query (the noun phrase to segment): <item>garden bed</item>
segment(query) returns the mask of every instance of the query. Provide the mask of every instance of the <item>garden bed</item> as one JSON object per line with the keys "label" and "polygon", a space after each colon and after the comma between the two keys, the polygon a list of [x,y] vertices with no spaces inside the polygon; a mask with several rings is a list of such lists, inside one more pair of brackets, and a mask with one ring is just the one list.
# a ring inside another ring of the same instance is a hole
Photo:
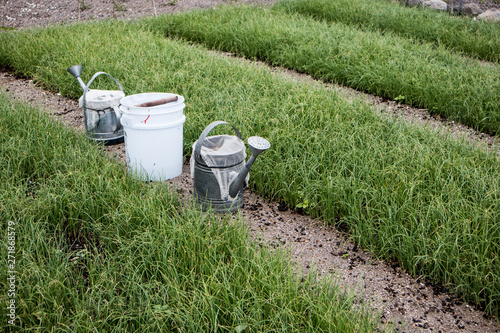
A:
{"label": "garden bed", "polygon": [[[367,261],[366,257],[361,256],[356,253],[360,250],[355,250],[356,248],[353,244],[352,247],[349,245],[343,245],[344,249],[341,248],[337,250],[334,249],[330,252],[337,253],[337,257],[340,257],[349,263],[347,266],[353,268],[357,266],[362,266],[360,267],[366,266],[366,261]],[[433,311],[428,311],[425,318],[421,319],[414,316],[412,320],[414,326],[417,327],[421,324],[421,328],[439,327],[443,328],[446,326],[435,326],[440,321],[435,321],[433,326],[432,322],[429,324],[430,319],[428,319],[428,313]],[[257,213],[263,208],[265,204],[262,200],[256,199],[252,202],[250,201],[248,205],[248,209],[247,214],[251,214],[252,212]],[[268,218],[264,217],[261,224],[257,226],[263,230],[267,228],[271,230],[273,225],[277,223],[279,225],[280,223],[276,221],[277,216],[272,217],[271,214]],[[478,323],[479,319],[475,318],[470,320],[461,321],[455,322],[456,327],[467,326],[465,327],[470,327],[471,331],[475,330],[474,329],[475,325],[483,325]],[[396,294],[400,293],[404,293],[403,289],[399,289],[392,284],[394,282],[391,282],[385,285],[386,291],[396,297]],[[449,309],[451,304],[454,310],[458,309],[458,305],[454,304],[456,301],[451,301],[447,303],[445,302],[441,302],[442,308],[443,317],[439,317],[441,321],[442,321],[446,313],[446,309]],[[297,235],[296,239],[300,237],[302,233],[309,233],[299,225],[295,225],[294,231],[290,231],[290,235],[296,233]],[[328,243],[327,239],[331,239],[332,238],[328,238],[318,242],[315,244],[310,243],[310,247],[315,247],[314,244],[318,249],[327,248],[324,244]],[[395,301],[399,305],[403,305],[395,308],[400,312],[409,312],[410,306],[402,304],[401,302]],[[418,303],[415,301],[419,297],[424,297],[416,292],[412,293],[413,292],[407,292],[406,295],[414,295],[409,298],[415,297],[413,302]],[[398,277],[393,280],[397,280],[402,273],[395,265],[395,273]],[[433,306],[440,310],[438,302],[433,305],[428,307],[428,310],[432,309]],[[297,215],[291,214],[291,220],[294,218],[301,218]],[[414,285],[416,290],[420,285],[409,282],[410,285]],[[278,207],[277,203],[276,206],[267,206],[271,208],[271,212],[274,207],[275,211]],[[276,241],[280,243],[283,236],[275,240],[275,244],[277,244]],[[464,307],[464,315],[470,310],[466,307]],[[422,293],[426,295],[432,293],[434,292],[425,291]],[[75,116],[78,117],[78,112],[74,112]],[[428,326],[426,327],[422,327],[426,322]],[[342,241],[341,244],[349,244]],[[393,301],[397,298],[391,298]],[[306,237],[302,237],[303,239],[307,239]],[[331,253],[329,254],[335,256],[335,255]],[[358,265],[357,263],[364,263]],[[252,207],[256,209],[252,210]],[[267,226],[266,223],[270,223]],[[323,245],[323,246],[319,247],[319,245]],[[470,323],[467,325],[467,321]],[[70,113],[68,111],[68,116]],[[346,247],[348,249],[346,252]],[[453,318],[451,321],[453,322]],[[365,261],[365,263],[362,262]],[[421,286],[424,287],[424,285]],[[431,303],[431,301],[428,302]]]}

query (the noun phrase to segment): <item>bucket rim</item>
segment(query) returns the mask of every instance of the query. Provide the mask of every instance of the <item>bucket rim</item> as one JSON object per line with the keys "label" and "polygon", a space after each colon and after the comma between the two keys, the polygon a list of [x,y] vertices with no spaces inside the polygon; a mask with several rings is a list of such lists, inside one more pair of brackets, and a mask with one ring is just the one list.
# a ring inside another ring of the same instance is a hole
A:
{"label": "bucket rim", "polygon": [[[161,110],[163,109],[165,113],[172,112],[170,109],[174,109],[178,110],[179,105],[183,108],[185,107],[184,101],[185,101],[184,97],[180,95],[172,93],[151,92],[149,93],[142,93],[124,96],[120,101],[120,109],[124,112],[130,114],[140,114],[147,113],[153,110]],[[130,100],[135,99],[142,97],[147,95],[151,96],[151,100],[159,99],[173,96],[177,96],[178,100],[167,104],[163,104],[149,107],[142,107],[136,106],[131,103]]]}

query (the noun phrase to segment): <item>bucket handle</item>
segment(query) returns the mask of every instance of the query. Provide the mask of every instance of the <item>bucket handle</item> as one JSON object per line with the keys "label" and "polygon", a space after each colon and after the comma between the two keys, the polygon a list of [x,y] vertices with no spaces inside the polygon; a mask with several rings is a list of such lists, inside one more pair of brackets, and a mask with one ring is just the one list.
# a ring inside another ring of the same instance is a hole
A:
{"label": "bucket handle", "polygon": [[[98,76],[104,74],[108,76],[115,81],[118,85],[121,91],[123,92],[123,88],[119,81],[109,74],[104,72],[96,72],[92,77],[87,84],[84,90],[83,99],[83,104],[84,110],[86,107],[86,93],[90,90],[89,88],[91,84],[95,79]],[[121,118],[121,113],[117,109],[113,108],[114,111],[118,120]]]}
{"label": "bucket handle", "polygon": [[231,126],[235,131],[239,139],[240,138],[241,140],[241,133],[232,125],[224,121],[215,121],[210,124],[204,129],[196,143],[194,152],[196,161],[203,164],[203,160],[201,156],[201,148],[203,143],[211,130],[212,130],[217,126],[223,124],[227,124]]}

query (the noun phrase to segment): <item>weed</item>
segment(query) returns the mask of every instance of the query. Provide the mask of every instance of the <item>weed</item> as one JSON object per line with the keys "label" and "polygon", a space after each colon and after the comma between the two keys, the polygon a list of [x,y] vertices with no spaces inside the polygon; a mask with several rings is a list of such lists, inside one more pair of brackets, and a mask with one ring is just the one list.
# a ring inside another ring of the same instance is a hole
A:
{"label": "weed", "polygon": [[78,0],[78,6],[80,7],[78,7],[80,11],[84,11],[89,9],[91,8],[91,4],[89,4],[85,1],[87,0]]}
{"label": "weed", "polygon": [[116,11],[127,11],[127,8],[125,4],[123,3],[118,3],[114,1],[112,1],[113,6],[113,10]]}
{"label": "weed", "polygon": [[399,95],[393,99],[396,100],[394,101],[401,103],[403,103],[405,99],[405,96],[401,95]]}

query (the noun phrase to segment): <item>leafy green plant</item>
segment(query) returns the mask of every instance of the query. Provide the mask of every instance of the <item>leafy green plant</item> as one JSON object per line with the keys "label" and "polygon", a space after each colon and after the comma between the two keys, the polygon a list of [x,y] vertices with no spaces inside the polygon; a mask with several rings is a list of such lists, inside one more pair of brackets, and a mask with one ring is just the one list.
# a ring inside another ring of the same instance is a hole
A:
{"label": "leafy green plant", "polygon": [[405,98],[405,96],[401,95],[399,95],[393,99],[397,102],[404,102]]}
{"label": "leafy green plant", "polygon": [[309,207],[310,209],[311,207],[311,203],[307,197],[304,196],[308,195],[303,191],[299,191],[301,190],[297,191],[298,198],[297,203],[295,207],[298,209],[302,209],[302,210],[307,212]]}

